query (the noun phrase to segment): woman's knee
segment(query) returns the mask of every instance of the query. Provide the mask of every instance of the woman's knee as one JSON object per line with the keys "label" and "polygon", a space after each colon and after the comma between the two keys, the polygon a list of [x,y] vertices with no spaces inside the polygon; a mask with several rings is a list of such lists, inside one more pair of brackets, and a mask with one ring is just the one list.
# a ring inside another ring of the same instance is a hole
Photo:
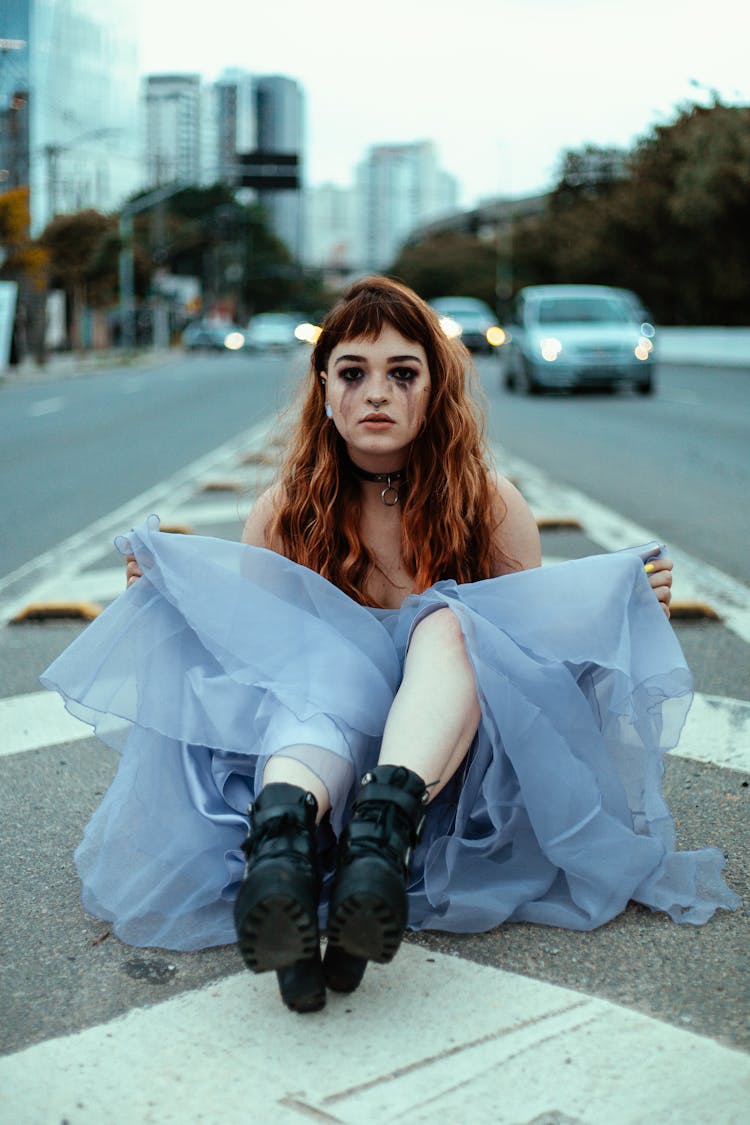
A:
{"label": "woman's knee", "polygon": [[415,646],[429,645],[433,649],[437,646],[444,651],[456,651],[466,655],[465,642],[460,622],[456,614],[448,607],[442,607],[426,615],[415,627],[410,640],[409,651]]}

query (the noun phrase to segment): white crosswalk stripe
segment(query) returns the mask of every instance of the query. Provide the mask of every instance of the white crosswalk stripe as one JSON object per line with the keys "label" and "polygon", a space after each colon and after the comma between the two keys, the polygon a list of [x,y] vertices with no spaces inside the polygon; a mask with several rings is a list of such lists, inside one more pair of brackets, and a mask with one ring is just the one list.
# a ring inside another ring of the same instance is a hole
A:
{"label": "white crosswalk stripe", "polygon": [[391,967],[371,966],[366,994],[361,992],[354,1027],[351,997],[332,995],[322,1017],[291,1017],[278,1001],[273,973],[258,977],[244,973],[66,1037],[45,1042],[0,1060],[0,1079],[6,1104],[26,1107],[23,1122],[56,1125],[63,1118],[80,1125],[159,1123],[259,1121],[295,1125],[311,1120],[349,1125],[406,1121],[424,1125],[444,1120],[484,1125],[510,1125],[518,1122],[635,1125],[648,1121],[678,1125],[739,1124],[744,1089],[750,1081],[750,1058],[738,1051],[597,998],[405,944]]}
{"label": "white crosswalk stripe", "polygon": [[[720,696],[696,693],[676,752],[676,756],[750,773],[750,702]],[[67,713],[58,695],[45,691],[0,698],[0,757],[81,740],[92,736],[92,727]]]}

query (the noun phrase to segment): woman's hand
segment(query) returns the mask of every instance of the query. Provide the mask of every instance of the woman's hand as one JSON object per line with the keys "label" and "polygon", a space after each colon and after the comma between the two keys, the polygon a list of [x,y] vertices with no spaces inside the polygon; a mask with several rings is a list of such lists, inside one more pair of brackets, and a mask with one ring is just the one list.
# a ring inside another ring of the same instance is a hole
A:
{"label": "woman's hand", "polygon": [[670,618],[670,609],[673,561],[665,557],[651,559],[644,567],[653,590],[667,618]]}
{"label": "woman's hand", "polygon": [[138,579],[142,577],[142,572],[138,564],[134,555],[128,555],[126,558],[126,586],[129,587]]}

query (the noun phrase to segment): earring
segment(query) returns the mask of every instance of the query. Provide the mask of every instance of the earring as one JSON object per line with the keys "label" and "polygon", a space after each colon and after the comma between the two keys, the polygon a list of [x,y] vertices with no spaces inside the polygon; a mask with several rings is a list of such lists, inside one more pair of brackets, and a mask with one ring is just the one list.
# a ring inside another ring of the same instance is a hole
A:
{"label": "earring", "polygon": [[330,403],[325,403],[325,411],[326,415],[330,420],[333,416],[333,409]]}

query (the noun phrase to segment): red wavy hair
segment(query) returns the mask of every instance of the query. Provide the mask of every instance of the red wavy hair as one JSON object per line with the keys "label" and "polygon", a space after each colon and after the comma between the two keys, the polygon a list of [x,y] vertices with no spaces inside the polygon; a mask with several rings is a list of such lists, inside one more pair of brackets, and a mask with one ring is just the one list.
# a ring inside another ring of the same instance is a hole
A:
{"label": "red wavy hair", "polygon": [[446,337],[433,310],[409,287],[385,277],[373,276],[358,280],[324,319],[303,387],[300,411],[282,470],[279,503],[267,531],[287,557],[320,573],[358,602],[371,605],[365,594],[366,582],[376,563],[359,532],[360,513],[359,484],[349,468],[345,444],[324,411],[325,391],[319,375],[326,371],[332,350],[342,341],[378,338],[385,325],[391,325],[408,340],[423,345],[431,378],[431,396],[422,428],[410,447],[406,466],[407,490],[402,493],[402,558],[419,592],[442,578],[468,582],[490,577],[498,554],[492,539],[497,525],[497,498],[490,483],[483,416],[475,391],[476,376],[466,348]]}

